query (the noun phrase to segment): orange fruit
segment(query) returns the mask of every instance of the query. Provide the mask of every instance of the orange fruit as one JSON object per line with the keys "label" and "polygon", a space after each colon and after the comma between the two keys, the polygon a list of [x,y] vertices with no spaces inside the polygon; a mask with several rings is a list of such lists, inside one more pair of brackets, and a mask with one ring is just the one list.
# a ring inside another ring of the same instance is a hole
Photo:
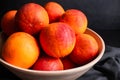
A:
{"label": "orange fruit", "polygon": [[59,3],[55,2],[49,2],[44,5],[46,6],[44,6],[49,16],[50,23],[59,21],[60,18],[64,13],[65,12],[64,9]]}
{"label": "orange fruit", "polygon": [[62,61],[58,58],[56,58],[48,56],[43,56],[39,58],[33,66],[33,70],[39,70],[46,71],[50,71],[63,70],[63,66]]}
{"label": "orange fruit", "polygon": [[52,23],[50,24],[46,27],[41,30],[40,37],[39,36],[41,46],[42,48],[46,53],[47,54],[50,56],[58,58],[60,57],[64,57],[70,54],[72,51],[74,47],[76,41],[75,32],[70,28],[68,24],[60,22],[55,22],[57,23]]}
{"label": "orange fruit", "polygon": [[17,31],[16,29],[17,29],[15,25],[15,17],[17,10],[11,10],[7,12],[3,15],[3,16],[1,20],[1,27],[3,32],[7,35],[8,35],[8,36]]}
{"label": "orange fruit", "polygon": [[48,12],[44,9],[45,8],[40,5],[35,3],[27,3],[22,6],[20,8],[16,14],[15,19],[15,21],[20,30],[28,33],[33,35],[39,33],[42,28],[47,26],[49,23],[49,18],[47,13]]}
{"label": "orange fruit", "polygon": [[76,35],[76,43],[74,48],[71,54],[69,55],[71,60],[77,64],[79,65],[83,65],[89,62],[95,58],[98,54],[98,47],[99,49],[98,44],[95,38],[92,36],[88,34],[81,34],[83,33]]}
{"label": "orange fruit", "polygon": [[77,67],[77,65],[70,60],[69,57],[63,57],[65,58],[61,58],[62,64],[63,62],[64,70],[69,69],[71,69]]}
{"label": "orange fruit", "polygon": [[2,50],[2,58],[9,63],[16,66],[23,68],[30,68],[35,62],[37,60],[40,53],[38,45],[35,38],[29,34],[24,32],[18,32],[14,33],[8,37],[8,38],[4,44]]}
{"label": "orange fruit", "polygon": [[86,16],[81,10],[73,9],[70,9],[66,10],[66,11],[61,17],[60,21],[63,22],[64,22],[70,25],[70,27],[74,30],[76,34],[83,33],[84,33],[87,28],[88,21]]}

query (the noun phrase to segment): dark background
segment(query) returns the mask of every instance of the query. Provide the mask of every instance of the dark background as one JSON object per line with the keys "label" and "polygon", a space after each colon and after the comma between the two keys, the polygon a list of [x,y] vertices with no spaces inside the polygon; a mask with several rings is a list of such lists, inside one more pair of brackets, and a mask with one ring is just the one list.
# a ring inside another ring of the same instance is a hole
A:
{"label": "dark background", "polygon": [[88,27],[94,30],[103,37],[104,40],[107,46],[108,45],[120,47],[120,40],[119,36],[120,32],[120,0],[0,0],[0,19],[1,19],[4,13],[10,10],[14,9],[18,9],[24,4],[29,2],[33,2],[37,3],[41,5],[44,5],[46,2],[51,1],[55,1],[61,4],[65,10],[72,8],[78,9],[84,12],[86,15],[88,19]]}
{"label": "dark background", "polygon": [[[99,33],[104,40],[106,45],[107,46],[112,46],[112,49],[111,47],[109,48],[110,47],[105,48],[108,49],[108,52],[106,51],[107,54],[112,55],[116,53],[116,54],[120,54],[119,51],[120,53],[120,0],[0,0],[0,20],[5,12],[10,11],[8,10],[18,9],[24,4],[29,2],[33,2],[37,3],[41,5],[44,5],[46,2],[51,1],[55,1],[61,4],[65,10],[73,8],[78,9],[84,12],[86,15],[88,19],[88,27],[92,29],[98,33],[98,35]],[[3,78],[5,80],[18,80],[18,78],[16,77],[0,64],[0,74],[4,74],[2,75],[0,75],[0,79]],[[112,70],[112,73],[115,71],[115,74],[118,70],[120,73],[120,59],[112,56],[107,60],[113,60],[111,61],[112,62],[114,62],[108,65],[106,61],[106,63],[108,66],[109,67],[113,66],[113,63],[115,63],[118,65],[113,69],[117,69],[116,70],[111,69],[113,68],[107,69],[105,65],[105,67],[105,68],[109,75],[110,71],[109,73],[108,70]],[[110,78],[115,75],[110,75],[109,78],[109,80],[119,80],[120,79]],[[104,65],[101,70],[103,70],[102,72],[106,71],[103,69]],[[94,71],[92,69],[88,74]],[[86,80],[96,80],[94,79],[89,79],[89,78]],[[3,75],[7,75],[8,79]],[[113,47],[118,47],[118,49],[114,48]],[[108,55],[103,56],[106,57],[108,57]],[[101,74],[102,76],[104,75],[102,74]],[[87,79],[82,79],[85,80]],[[117,60],[117,64],[116,62]],[[103,63],[105,63],[104,61]],[[110,63],[109,61],[108,63]],[[119,66],[118,64],[119,62]],[[106,80],[105,78],[104,80]]]}

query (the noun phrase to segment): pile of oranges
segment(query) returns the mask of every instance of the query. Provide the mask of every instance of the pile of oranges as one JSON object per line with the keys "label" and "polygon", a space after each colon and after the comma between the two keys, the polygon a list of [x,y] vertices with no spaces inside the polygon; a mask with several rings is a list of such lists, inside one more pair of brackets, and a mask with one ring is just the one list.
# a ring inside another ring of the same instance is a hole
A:
{"label": "pile of oranges", "polygon": [[97,41],[90,35],[85,33],[87,26],[88,21],[87,18],[83,12],[79,10],[75,9],[69,9],[65,11],[63,7],[58,3],[54,2],[49,2],[42,6],[40,4],[32,3],[27,3],[22,6],[21,6],[19,10],[11,10],[5,13],[1,21],[1,26],[4,36],[7,36],[2,48],[2,58],[7,62],[13,65],[23,68],[37,70],[45,70],[50,71],[70,69],[79,66],[83,65],[89,62],[95,58],[98,54],[98,49],[99,49]]}

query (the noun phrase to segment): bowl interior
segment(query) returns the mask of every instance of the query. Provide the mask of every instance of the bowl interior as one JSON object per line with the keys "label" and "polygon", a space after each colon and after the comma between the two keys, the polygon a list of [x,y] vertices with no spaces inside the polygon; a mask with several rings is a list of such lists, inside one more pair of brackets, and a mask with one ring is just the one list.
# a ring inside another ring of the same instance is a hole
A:
{"label": "bowl interior", "polygon": [[[16,70],[21,72],[25,72],[33,74],[33,73],[37,74],[35,73],[43,75],[49,75],[47,74],[52,75],[67,74],[69,73],[82,71],[86,69],[87,70],[88,69],[89,71],[89,67],[90,68],[99,61],[102,57],[104,53],[105,49],[105,44],[103,40],[100,35],[99,35],[94,31],[88,28],[87,29],[85,33],[92,35],[97,41],[99,46],[99,54],[95,59],[88,63],[82,66],[71,69],[58,71],[39,71],[35,70],[25,69],[18,67],[15,66],[8,63],[1,58],[1,55],[0,57],[0,61],[3,65],[9,69],[12,69],[11,72],[14,68],[15,70],[13,71],[17,71]],[[4,41],[2,40],[1,35],[0,33],[0,50],[1,48],[2,50],[2,45]],[[0,56],[1,54],[1,50],[0,51]]]}

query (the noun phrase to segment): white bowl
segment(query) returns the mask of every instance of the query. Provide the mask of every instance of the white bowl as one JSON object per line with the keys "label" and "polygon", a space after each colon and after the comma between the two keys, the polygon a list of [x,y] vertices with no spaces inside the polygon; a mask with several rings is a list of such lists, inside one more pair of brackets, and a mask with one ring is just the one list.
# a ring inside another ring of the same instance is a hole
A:
{"label": "white bowl", "polygon": [[[88,33],[94,37],[97,41],[99,45],[99,54],[95,59],[88,63],[82,66],[71,69],[58,71],[39,71],[27,69],[20,68],[10,64],[5,61],[1,58],[0,57],[0,62],[7,68],[12,72],[19,77],[24,80],[74,80],[78,78],[84,74],[94,66],[102,57],[104,53],[105,49],[105,44],[102,38],[94,31],[88,28],[85,33]],[[0,50],[2,46],[2,38],[0,38]]]}

